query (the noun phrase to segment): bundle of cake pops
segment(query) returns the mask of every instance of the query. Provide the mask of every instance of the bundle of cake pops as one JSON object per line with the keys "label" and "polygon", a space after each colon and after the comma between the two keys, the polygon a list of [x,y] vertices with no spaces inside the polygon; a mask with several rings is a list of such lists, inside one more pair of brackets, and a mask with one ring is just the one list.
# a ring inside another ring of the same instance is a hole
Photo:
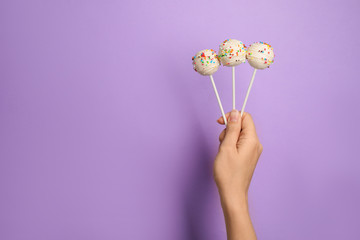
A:
{"label": "bundle of cake pops", "polygon": [[224,120],[226,126],[227,125],[227,121],[217,89],[214,80],[213,75],[219,68],[221,64],[226,67],[232,67],[232,105],[233,109],[236,109],[235,98],[235,67],[247,61],[254,70],[247,91],[241,110],[241,116],[243,115],[250,92],[255,78],[256,71],[265,69],[270,67],[274,60],[275,55],[272,47],[268,44],[264,42],[258,42],[254,43],[247,48],[241,41],[233,39],[228,39],[219,45],[219,55],[214,50],[210,49],[201,50],[192,57],[192,63],[195,71],[204,76],[209,76]]}

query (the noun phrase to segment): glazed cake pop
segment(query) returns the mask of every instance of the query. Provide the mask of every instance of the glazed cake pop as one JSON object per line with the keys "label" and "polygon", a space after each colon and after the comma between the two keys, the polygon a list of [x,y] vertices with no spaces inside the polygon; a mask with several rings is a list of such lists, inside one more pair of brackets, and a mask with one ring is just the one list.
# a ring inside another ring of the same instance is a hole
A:
{"label": "glazed cake pop", "polygon": [[227,121],[221,102],[215,83],[212,74],[216,72],[219,68],[220,64],[218,57],[215,51],[211,49],[207,49],[200,51],[194,55],[192,58],[193,69],[200,74],[205,76],[209,76],[216,96],[225,124],[226,125],[227,125]]}
{"label": "glazed cake pop", "polygon": [[194,55],[193,59],[192,57],[193,63],[193,67],[195,71],[202,75],[207,76],[211,75],[217,71],[220,65],[220,63],[217,55],[215,51],[211,49],[207,49],[200,51]]}
{"label": "glazed cake pop", "polygon": [[219,47],[219,56],[221,63],[225,66],[233,67],[245,62],[246,60],[246,46],[241,41],[234,39],[226,39]]}
{"label": "glazed cake pop", "polygon": [[269,44],[262,42],[257,42],[253,44],[247,49],[247,59],[249,63],[254,69],[253,73],[247,92],[241,111],[241,116],[242,116],[245,109],[246,105],[255,76],[257,70],[259,69],[261,70],[269,67],[274,61],[275,54],[274,53],[273,49]]}
{"label": "glazed cake pop", "polygon": [[246,48],[245,44],[238,40],[234,39],[228,39],[219,45],[219,56],[220,60],[224,67],[225,66],[232,67],[232,78],[233,98],[233,109],[236,109],[235,98],[235,66],[245,62],[246,60]]}
{"label": "glazed cake pop", "polygon": [[275,57],[273,49],[269,44],[262,42],[256,42],[249,47],[247,51],[247,57],[249,64],[253,67],[257,69],[264,69],[269,67],[274,61],[274,57]]}

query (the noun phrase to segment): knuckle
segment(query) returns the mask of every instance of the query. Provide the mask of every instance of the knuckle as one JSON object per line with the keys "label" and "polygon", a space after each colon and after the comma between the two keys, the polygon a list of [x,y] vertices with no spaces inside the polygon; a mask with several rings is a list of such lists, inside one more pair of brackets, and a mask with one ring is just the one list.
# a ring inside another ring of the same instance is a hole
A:
{"label": "knuckle", "polygon": [[255,138],[250,141],[252,146],[254,150],[260,153],[263,151],[263,146],[260,142],[259,139]]}
{"label": "knuckle", "polygon": [[219,137],[219,141],[220,143],[224,140],[225,134],[225,130],[224,130],[220,133]]}
{"label": "knuckle", "polygon": [[261,154],[263,151],[263,145],[259,142],[258,152]]}
{"label": "knuckle", "polygon": [[246,117],[252,120],[253,118],[251,114],[250,113],[246,113]]}

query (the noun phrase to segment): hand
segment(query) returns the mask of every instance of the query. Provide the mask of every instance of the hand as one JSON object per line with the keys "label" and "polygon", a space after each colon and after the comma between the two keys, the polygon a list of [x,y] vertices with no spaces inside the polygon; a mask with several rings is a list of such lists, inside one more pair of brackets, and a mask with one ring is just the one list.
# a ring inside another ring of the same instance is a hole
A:
{"label": "hand", "polygon": [[[228,240],[257,240],[256,235],[253,227],[248,209],[248,198],[247,196],[250,183],[258,160],[261,154],[263,148],[257,136],[254,123],[249,113],[244,113],[242,119],[238,110],[234,110],[226,115],[228,122],[226,129],[222,131],[219,138],[220,142],[219,150],[214,163],[214,176],[219,192],[222,206],[224,214],[227,232]],[[218,119],[219,124],[224,124],[224,119],[222,118]]]}
{"label": "hand", "polygon": [[[238,198],[247,197],[249,186],[258,160],[262,152],[263,147],[260,143],[256,132],[254,123],[250,114],[244,113],[241,119],[239,111],[234,110],[226,115],[228,122],[227,128],[223,130],[219,137],[220,143],[219,150],[214,163],[214,178],[222,198],[227,198],[235,200]],[[222,117],[217,120],[221,124],[225,124]]]}

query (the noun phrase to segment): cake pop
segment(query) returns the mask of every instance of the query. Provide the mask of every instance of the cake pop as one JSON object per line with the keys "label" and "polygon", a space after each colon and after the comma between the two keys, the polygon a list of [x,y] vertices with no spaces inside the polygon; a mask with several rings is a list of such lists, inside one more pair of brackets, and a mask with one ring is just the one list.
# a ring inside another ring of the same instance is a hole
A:
{"label": "cake pop", "polygon": [[256,69],[264,69],[269,67],[273,62],[274,57],[274,53],[273,49],[269,44],[262,42],[258,42],[253,44],[248,48],[247,53],[247,58],[250,65]]}
{"label": "cake pop", "polygon": [[247,49],[247,53],[246,55],[249,63],[254,69],[251,81],[250,82],[244,102],[242,108],[241,112],[241,116],[242,116],[245,109],[245,108],[249,95],[255,76],[257,69],[261,70],[269,67],[274,61],[275,54],[274,53],[273,49],[269,44],[262,42],[257,42],[253,44]]}
{"label": "cake pop", "polygon": [[246,48],[245,44],[238,40],[234,39],[228,39],[219,45],[219,56],[220,60],[224,67],[225,66],[232,67],[232,71],[233,97],[233,109],[235,109],[235,66],[236,66],[246,61]]}
{"label": "cake pop", "polygon": [[220,65],[218,57],[215,51],[211,49],[206,49],[201,51],[200,51],[192,58],[193,62],[193,66],[194,70],[200,74],[205,76],[209,76],[216,72],[218,69]]}
{"label": "cake pop", "polygon": [[205,76],[209,76],[212,83],[213,88],[220,108],[225,123],[227,126],[227,121],[221,102],[215,83],[212,75],[217,71],[220,65],[220,63],[217,55],[215,51],[211,49],[204,49],[206,50],[202,50],[195,54],[196,55],[192,57],[192,62],[194,70],[200,74]]}

